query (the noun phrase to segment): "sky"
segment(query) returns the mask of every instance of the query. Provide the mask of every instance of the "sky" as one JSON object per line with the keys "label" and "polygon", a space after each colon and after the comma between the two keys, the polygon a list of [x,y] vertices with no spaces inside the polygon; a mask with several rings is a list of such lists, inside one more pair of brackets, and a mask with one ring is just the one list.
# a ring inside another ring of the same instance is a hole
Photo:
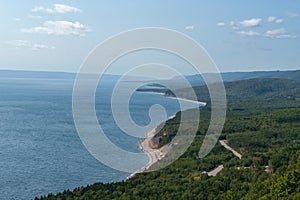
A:
{"label": "sky", "polygon": [[[108,1],[98,0],[78,0],[70,1],[42,0],[11,1],[0,0],[0,22],[1,26],[0,39],[0,69],[19,70],[53,71],[76,72],[87,56],[99,43],[112,36],[127,30],[145,27],[159,27],[171,29],[184,33],[195,40],[205,48],[218,67],[221,72],[238,71],[279,70],[287,70],[300,69],[300,1],[292,0],[249,0],[245,1],[235,0],[222,1],[218,0],[189,0],[185,1],[173,0],[153,0],[149,1],[143,0],[112,0]],[[116,64],[121,65],[131,65],[137,58],[146,61],[162,61],[179,66],[184,64],[170,56],[165,56],[158,53],[147,52],[142,55],[129,56]],[[187,69],[186,73],[193,73]],[[117,69],[111,73],[118,73]]]}

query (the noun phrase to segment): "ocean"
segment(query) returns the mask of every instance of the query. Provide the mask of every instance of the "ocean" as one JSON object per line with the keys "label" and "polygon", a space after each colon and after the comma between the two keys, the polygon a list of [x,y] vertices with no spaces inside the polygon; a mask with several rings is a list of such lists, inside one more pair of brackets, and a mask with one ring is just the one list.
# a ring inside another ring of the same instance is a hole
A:
{"label": "ocean", "polygon": [[[129,174],[112,169],[101,163],[91,156],[82,143],[76,131],[72,114],[72,92],[74,79],[70,78],[66,79],[28,78],[2,78],[0,80],[0,194],[0,199],[32,199],[37,196],[60,192],[67,189],[73,190],[75,188],[98,182],[114,182],[124,180]],[[110,97],[115,81],[105,81],[104,86],[97,91],[96,98],[96,108],[98,120],[108,137],[112,142],[126,150],[134,152],[141,152],[139,145],[139,139],[125,134],[119,129],[113,119],[110,104]],[[179,104],[176,99],[166,98],[159,94],[135,92],[130,101],[130,113],[134,121],[141,126],[147,125],[150,121],[148,110],[153,104],[160,104],[166,109],[168,118],[180,110]],[[97,100],[99,96],[107,101],[99,103]],[[146,165],[149,160],[144,160]]]}

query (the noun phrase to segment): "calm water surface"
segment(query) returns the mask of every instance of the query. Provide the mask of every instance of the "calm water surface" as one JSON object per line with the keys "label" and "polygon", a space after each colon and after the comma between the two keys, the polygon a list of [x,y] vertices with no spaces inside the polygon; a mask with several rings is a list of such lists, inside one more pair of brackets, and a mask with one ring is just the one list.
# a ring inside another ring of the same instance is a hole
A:
{"label": "calm water surface", "polygon": [[[119,181],[125,179],[129,174],[114,170],[100,163],[90,155],[81,142],[75,128],[72,115],[72,98],[73,80],[37,79],[5,79],[1,78],[0,84],[0,199],[31,199],[36,196],[45,195],[49,193],[54,193],[97,182],[106,182]],[[138,139],[124,134],[115,124],[112,117],[109,98],[113,87],[113,83],[108,81],[103,88],[98,91],[96,99],[100,98],[108,100],[100,103],[96,103],[96,107],[98,118],[109,138],[116,144],[127,150],[139,152]],[[151,105],[156,104],[160,104],[166,108],[168,116],[174,115],[180,109],[177,100],[165,98],[160,95],[144,93],[135,93],[131,100],[130,110],[133,120],[140,125],[146,125],[149,121],[148,110]],[[145,160],[145,164],[149,161]]]}

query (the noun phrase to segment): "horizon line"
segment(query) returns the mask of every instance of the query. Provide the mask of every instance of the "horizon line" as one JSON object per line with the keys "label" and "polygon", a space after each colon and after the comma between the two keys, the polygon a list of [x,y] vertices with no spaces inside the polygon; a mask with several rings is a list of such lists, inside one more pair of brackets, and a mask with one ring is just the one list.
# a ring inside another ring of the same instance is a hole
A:
{"label": "horizon line", "polygon": [[[2,71],[19,72],[33,72],[40,73],[38,72],[49,73],[59,73],[72,74],[76,74],[79,72],[73,71],[60,71],[42,70],[36,70],[32,69],[28,70],[24,69],[0,69],[0,73]],[[300,68],[296,69],[283,69],[265,70],[260,70],[246,71],[248,70],[242,71],[220,71],[221,75],[223,73],[245,73],[262,72],[286,72],[299,71],[300,69]],[[117,74],[119,73],[113,74],[114,73],[110,73],[105,75],[112,75],[121,76],[124,74]],[[185,74],[185,76],[191,76],[196,75],[198,74]],[[202,73],[205,74],[210,74],[208,73]]]}

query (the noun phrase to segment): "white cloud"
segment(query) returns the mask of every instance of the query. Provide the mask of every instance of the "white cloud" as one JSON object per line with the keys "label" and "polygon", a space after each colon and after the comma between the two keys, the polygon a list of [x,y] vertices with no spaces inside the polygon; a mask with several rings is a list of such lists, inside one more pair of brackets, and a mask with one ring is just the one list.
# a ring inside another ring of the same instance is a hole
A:
{"label": "white cloud", "polygon": [[85,33],[90,31],[91,30],[84,25],[78,22],[62,21],[47,21],[43,23],[43,26],[40,26],[27,29],[21,29],[21,32],[26,33],[41,33],[51,35],[72,35],[85,36]]}
{"label": "white cloud", "polygon": [[81,10],[75,7],[70,6],[62,4],[54,4],[54,9],[57,13],[61,13],[74,12],[81,12]]}
{"label": "white cloud", "polygon": [[46,9],[42,6],[37,6],[35,7],[30,11],[35,12],[43,11]]}
{"label": "white cloud", "polygon": [[231,21],[229,25],[231,26],[233,30],[239,30],[239,28],[235,22],[233,21]]}
{"label": "white cloud", "polygon": [[39,12],[41,11],[49,13],[67,13],[71,12],[72,13],[81,12],[81,10],[75,7],[70,6],[63,4],[55,4],[54,3],[53,8],[49,8],[41,6],[37,6],[32,9],[31,11],[34,12]]}
{"label": "white cloud", "polygon": [[267,20],[269,22],[274,22],[276,19],[277,18],[273,16],[269,16]]}
{"label": "white cloud", "polygon": [[46,45],[44,44],[32,44],[32,50],[48,49],[55,49],[55,47]]}
{"label": "white cloud", "polygon": [[255,27],[260,25],[260,22],[263,20],[260,18],[251,18],[253,19],[246,20],[239,22],[240,25],[244,27]]}
{"label": "white cloud", "polygon": [[279,29],[275,29],[266,31],[265,35],[264,33],[265,37],[273,38],[282,39],[293,39],[298,37],[295,35],[294,35],[287,33],[287,32],[285,28],[281,28]]}
{"label": "white cloud", "polygon": [[31,42],[26,40],[18,40],[14,41],[6,42],[6,43],[15,47],[18,49],[23,48],[28,48],[35,51],[37,50],[48,49],[54,49],[55,47],[44,44],[34,43]]}
{"label": "white cloud", "polygon": [[279,23],[283,23],[283,19],[277,19],[276,18],[275,23],[281,24]]}
{"label": "white cloud", "polygon": [[20,18],[16,18],[13,20],[17,21],[21,21],[21,19]]}
{"label": "white cloud", "polygon": [[28,17],[32,19],[41,19],[42,17],[43,16],[35,15],[29,15]]}
{"label": "white cloud", "polygon": [[186,25],[185,30],[193,30],[194,28],[194,26],[192,25],[188,26],[187,27]]}
{"label": "white cloud", "polygon": [[279,19],[273,16],[269,16],[267,20],[269,22],[273,22],[278,24],[283,23],[283,19]]}
{"label": "white cloud", "polygon": [[257,32],[253,31],[249,30],[251,31],[241,31],[237,32],[239,35],[251,37],[252,36],[257,36],[261,35]]}
{"label": "white cloud", "polygon": [[290,12],[288,12],[287,15],[289,18],[294,18],[299,16],[299,14]]}
{"label": "white cloud", "polygon": [[215,25],[218,26],[226,26],[226,23],[224,22],[219,22]]}

